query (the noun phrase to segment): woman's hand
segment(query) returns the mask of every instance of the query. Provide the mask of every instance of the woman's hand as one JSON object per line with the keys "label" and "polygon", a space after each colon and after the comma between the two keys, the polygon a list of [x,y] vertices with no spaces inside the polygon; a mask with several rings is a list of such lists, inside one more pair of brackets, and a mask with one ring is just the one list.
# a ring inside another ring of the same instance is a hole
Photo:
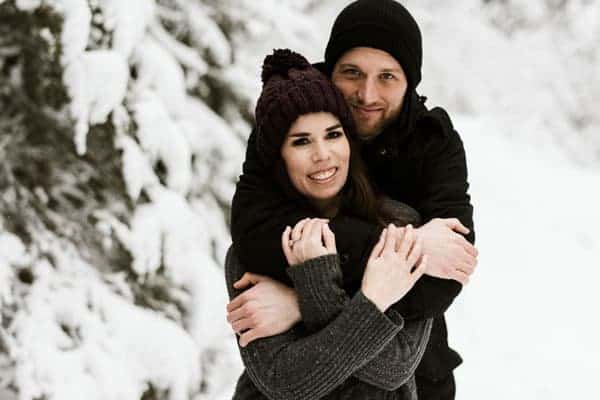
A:
{"label": "woman's hand", "polygon": [[282,235],[282,245],[283,251],[290,266],[300,264],[310,259],[329,254],[337,254],[335,236],[327,224],[328,220],[313,218],[307,218],[298,222],[293,229],[287,226]]}
{"label": "woman's hand", "polygon": [[[398,301],[407,293],[426,270],[427,256],[422,256],[422,242],[417,238],[411,225],[407,226],[401,236],[394,225],[389,225],[383,232],[378,242],[373,249],[367,264],[363,277],[361,289],[364,295],[372,301],[381,311],[385,311],[390,306]],[[416,269],[412,270],[417,263]]]}

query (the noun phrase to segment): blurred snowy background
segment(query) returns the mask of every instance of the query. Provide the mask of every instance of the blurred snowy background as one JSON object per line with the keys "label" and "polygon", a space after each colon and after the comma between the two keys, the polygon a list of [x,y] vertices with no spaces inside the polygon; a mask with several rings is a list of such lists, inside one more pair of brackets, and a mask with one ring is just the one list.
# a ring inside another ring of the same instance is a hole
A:
{"label": "blurred snowy background", "polygon": [[[348,1],[281,0],[0,0],[0,400],[143,399],[229,399],[241,367],[233,337],[224,320],[226,297],[221,267],[229,243],[228,220],[229,204],[242,163],[255,100],[260,90],[260,66],[264,55],[276,47],[289,47],[319,62],[334,17]],[[466,361],[457,371],[458,399],[555,399],[591,397],[597,390],[600,323],[598,316],[600,269],[600,131],[600,1],[587,0],[411,0],[405,2],[422,27],[424,38],[424,78],[419,92],[429,97],[428,105],[444,105],[450,112],[467,148],[480,258],[478,271],[449,312],[450,340]]]}

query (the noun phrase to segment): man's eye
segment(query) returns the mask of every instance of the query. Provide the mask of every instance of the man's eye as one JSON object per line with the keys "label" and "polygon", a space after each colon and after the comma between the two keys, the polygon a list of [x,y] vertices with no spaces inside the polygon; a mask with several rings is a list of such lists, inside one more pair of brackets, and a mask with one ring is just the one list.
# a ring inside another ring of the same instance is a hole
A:
{"label": "man's eye", "polygon": [[351,69],[346,69],[342,71],[345,75],[353,77],[357,77],[360,76],[360,71],[356,70],[357,69],[353,69],[349,68]]}
{"label": "man's eye", "polygon": [[395,79],[395,76],[393,74],[389,73],[384,73],[380,75],[380,76],[382,80],[391,80]]}
{"label": "man's eye", "polygon": [[304,138],[299,138],[292,141],[292,143],[293,146],[299,146],[304,145],[309,143],[308,139]]}

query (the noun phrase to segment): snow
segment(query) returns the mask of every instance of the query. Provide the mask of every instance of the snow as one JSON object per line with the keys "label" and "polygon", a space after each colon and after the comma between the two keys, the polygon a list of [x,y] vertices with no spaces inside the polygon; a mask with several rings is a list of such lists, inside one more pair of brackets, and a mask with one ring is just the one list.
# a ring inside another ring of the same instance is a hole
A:
{"label": "snow", "polygon": [[196,186],[210,182],[222,188],[224,202],[230,202],[232,195],[232,188],[239,174],[245,152],[244,146],[232,129],[223,119],[208,107],[203,102],[190,98],[186,105],[180,124],[182,129],[186,136],[192,152],[196,157],[196,163],[199,167],[196,171],[200,180],[196,181]]}
{"label": "snow", "polygon": [[225,35],[216,23],[202,6],[197,3],[186,3],[186,16],[190,22],[191,32],[191,39],[197,47],[207,49],[210,57],[215,61],[217,65],[224,66],[230,63],[232,56],[232,50],[228,40]]}
{"label": "snow", "polygon": [[70,274],[59,273],[50,266],[37,265],[35,269],[41,271],[31,288],[22,312],[17,317],[11,327],[11,332],[15,337],[20,349],[17,357],[19,361],[16,371],[17,385],[21,390],[19,399],[35,399],[45,394],[63,400],[86,398],[102,400],[140,398],[150,383],[156,388],[169,389],[172,399],[180,400],[189,399],[188,394],[196,390],[200,369],[198,363],[198,349],[183,329],[173,322],[164,319],[152,312],[134,306],[108,290],[91,267],[76,259],[65,260],[69,265]]}
{"label": "snow", "polygon": [[122,160],[123,164],[122,173],[125,180],[128,195],[134,201],[138,199],[144,187],[158,184],[158,180],[152,169],[151,163],[146,156],[135,140],[128,136],[122,135],[116,139],[116,148],[123,150]]}
{"label": "snow", "polygon": [[120,105],[125,97],[129,75],[128,65],[118,53],[108,50],[95,50],[85,52],[78,58],[69,63],[65,69],[63,78],[71,99],[71,113],[75,120],[75,142],[77,153],[82,156],[87,150],[86,141],[90,125],[104,123],[113,109]]}
{"label": "snow", "polygon": [[138,127],[137,135],[142,149],[149,155],[153,163],[162,161],[166,169],[167,174],[166,181],[168,187],[181,193],[186,193],[189,189],[191,178],[191,154],[189,146],[184,135],[169,114],[158,94],[150,90],[145,90],[134,102],[132,106]]}
{"label": "snow", "polygon": [[[216,219],[216,209],[212,209],[212,215],[199,213],[189,207],[184,198],[174,192],[157,186],[147,190],[153,202],[137,207],[130,229],[114,220],[107,221],[116,231],[119,238],[131,253],[134,259],[132,267],[141,280],[156,273],[159,267],[165,267],[165,274],[177,285],[183,286],[189,294],[186,304],[189,313],[186,319],[186,329],[195,342],[200,351],[209,351],[216,354],[217,362],[223,369],[216,369],[212,373],[215,379],[222,382],[209,382],[219,390],[231,391],[231,378],[225,371],[240,371],[241,364],[233,335],[223,315],[224,306],[227,302],[227,292],[222,271],[210,256],[212,244],[209,236],[205,231]],[[221,245],[229,240],[221,222],[220,241]],[[221,248],[220,252],[223,259],[225,250]],[[224,382],[229,383],[223,389]]]}
{"label": "snow", "polygon": [[454,123],[460,127],[468,157],[480,260],[477,271],[448,313],[450,342],[461,354],[466,362],[456,370],[459,399],[487,398],[560,399],[574,397],[586,397],[595,391],[593,384],[598,369],[593,354],[600,354],[600,347],[597,343],[600,327],[594,306],[600,303],[600,296],[595,286],[600,279],[597,260],[600,256],[600,242],[596,233],[600,215],[599,171],[570,164],[563,155],[547,151],[526,140],[506,139],[499,123],[489,118],[455,117]]}
{"label": "snow", "polygon": [[12,281],[14,278],[13,270],[14,266],[21,265],[28,261],[25,247],[21,240],[16,235],[0,230],[0,310],[4,304],[5,305],[11,304],[13,301],[12,290]]}
{"label": "snow", "polygon": [[57,10],[63,14],[64,22],[61,38],[61,42],[63,46],[62,63],[66,66],[80,57],[85,50],[90,32],[91,12],[88,4],[86,0],[54,0],[52,3]]}
{"label": "snow", "polygon": [[29,11],[33,10],[37,8],[41,5],[41,0],[16,0],[16,6],[20,9],[25,11]]}
{"label": "snow", "polygon": [[[493,116],[510,127],[507,135],[528,136],[541,146],[562,147],[575,162],[598,165],[598,151],[600,141],[595,133],[600,125],[596,112],[600,90],[596,47],[600,34],[600,20],[587,19],[600,12],[598,5],[591,2],[570,2],[560,17],[552,17],[550,12],[541,10],[550,7],[542,2],[514,2],[495,6],[504,9],[514,7],[524,27],[507,34],[492,25],[494,6],[489,9],[480,1],[471,0],[458,3],[429,5],[407,0],[407,4],[421,25],[424,35],[424,58],[423,81],[419,91],[428,96],[431,104],[444,104],[452,113],[459,112],[476,116],[480,115]],[[509,24],[502,13],[498,24]]]}
{"label": "snow", "polygon": [[184,45],[171,37],[160,24],[154,23],[150,27],[152,33],[156,40],[160,42],[182,65],[193,70],[202,76],[208,72],[208,65],[199,55],[196,49],[191,48]]}
{"label": "snow", "polygon": [[118,0],[96,0],[102,10],[104,17],[104,25],[107,30],[113,32],[113,49],[119,53],[127,60],[134,49],[140,41],[144,38],[148,26],[155,17],[155,2],[152,0],[130,0],[126,1]]}
{"label": "snow", "polygon": [[147,36],[139,43],[134,54],[134,64],[136,65],[138,76],[135,82],[135,91],[142,91],[148,89],[152,89],[157,95],[172,116],[175,116],[184,108],[186,99],[186,90],[182,68],[169,53],[166,49],[161,46],[157,41]]}

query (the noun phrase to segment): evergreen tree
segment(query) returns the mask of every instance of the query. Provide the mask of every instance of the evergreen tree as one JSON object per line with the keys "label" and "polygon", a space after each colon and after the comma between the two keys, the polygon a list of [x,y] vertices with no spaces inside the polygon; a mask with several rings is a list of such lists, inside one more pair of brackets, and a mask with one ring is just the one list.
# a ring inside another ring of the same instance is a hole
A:
{"label": "evergreen tree", "polygon": [[227,226],[229,206],[243,158],[245,142],[251,126],[253,104],[260,87],[259,68],[270,38],[278,38],[278,45],[315,40],[313,23],[303,13],[314,1],[276,1],[146,0],[0,0],[0,292],[0,397],[26,399],[215,399],[229,396],[241,368],[233,335],[225,320],[226,293],[221,266],[230,240]]}

